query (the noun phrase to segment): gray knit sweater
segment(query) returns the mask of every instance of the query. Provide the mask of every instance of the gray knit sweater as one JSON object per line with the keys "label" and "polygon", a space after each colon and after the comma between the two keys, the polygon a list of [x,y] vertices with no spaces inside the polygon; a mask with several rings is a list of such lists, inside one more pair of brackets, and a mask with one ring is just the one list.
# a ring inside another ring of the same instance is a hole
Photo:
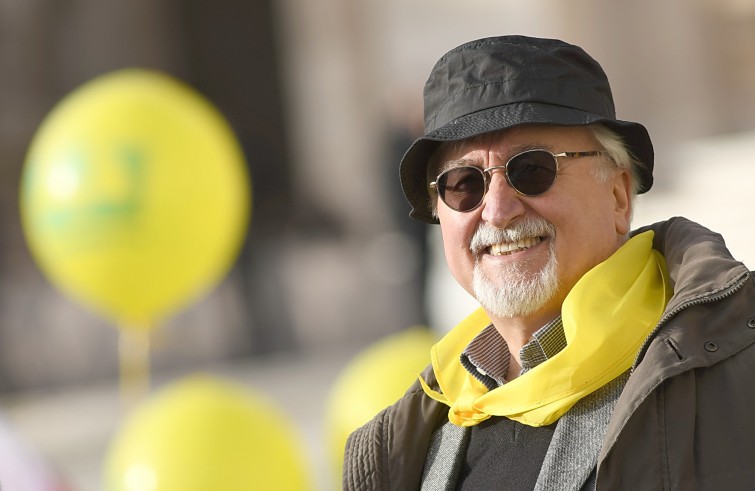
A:
{"label": "gray knit sweater", "polygon": [[[534,490],[539,491],[595,490],[595,467],[607,425],[616,402],[629,376],[628,372],[579,401],[559,420],[543,463]],[[459,471],[469,440],[470,428],[459,427],[448,422],[433,434],[424,469],[421,490],[426,491],[449,491],[457,488]]]}

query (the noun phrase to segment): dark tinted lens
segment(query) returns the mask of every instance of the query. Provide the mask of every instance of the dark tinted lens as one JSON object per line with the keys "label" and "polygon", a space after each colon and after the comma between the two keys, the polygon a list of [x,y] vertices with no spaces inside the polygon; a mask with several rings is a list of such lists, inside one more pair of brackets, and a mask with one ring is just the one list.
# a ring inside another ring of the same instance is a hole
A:
{"label": "dark tinted lens", "polygon": [[555,157],[546,151],[538,150],[534,150],[525,152],[512,158],[508,163],[506,172],[511,185],[522,194],[533,196],[541,194],[547,191],[552,186],[556,179],[557,165]]}
{"label": "dark tinted lens", "polygon": [[482,200],[484,195],[485,183],[484,176],[481,170],[475,167],[459,167],[451,169],[440,175],[437,181],[437,188],[440,197],[446,205],[455,210],[460,211],[467,211],[473,209],[479,205]]}

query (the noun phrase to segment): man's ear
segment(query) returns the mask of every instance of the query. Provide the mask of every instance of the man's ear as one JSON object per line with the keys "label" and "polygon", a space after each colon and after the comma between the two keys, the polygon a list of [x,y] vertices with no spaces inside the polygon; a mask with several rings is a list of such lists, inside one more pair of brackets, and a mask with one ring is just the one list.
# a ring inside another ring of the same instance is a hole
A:
{"label": "man's ear", "polygon": [[631,177],[629,171],[623,169],[619,169],[613,179],[613,194],[615,201],[615,206],[614,215],[616,231],[618,235],[625,235],[629,233],[632,214],[633,198]]}

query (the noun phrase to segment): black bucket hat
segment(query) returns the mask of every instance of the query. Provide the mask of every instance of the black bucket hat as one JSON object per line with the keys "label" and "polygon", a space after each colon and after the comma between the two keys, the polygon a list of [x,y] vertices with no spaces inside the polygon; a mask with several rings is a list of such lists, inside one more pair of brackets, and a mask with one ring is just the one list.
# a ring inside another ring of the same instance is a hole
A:
{"label": "black bucket hat", "polygon": [[631,153],[642,165],[638,172],[640,182],[638,193],[644,193],[652,187],[653,147],[647,131],[641,124],[616,119],[613,99],[608,80],[600,65],[581,48],[558,40],[515,36],[501,36],[469,42],[449,51],[434,66],[424,88],[425,135],[417,139],[403,156],[400,166],[400,178],[404,193],[412,207],[411,217],[430,223],[438,223],[432,214],[427,175],[428,160],[442,142],[457,141],[524,124],[542,124],[575,126],[601,123],[621,136]]}

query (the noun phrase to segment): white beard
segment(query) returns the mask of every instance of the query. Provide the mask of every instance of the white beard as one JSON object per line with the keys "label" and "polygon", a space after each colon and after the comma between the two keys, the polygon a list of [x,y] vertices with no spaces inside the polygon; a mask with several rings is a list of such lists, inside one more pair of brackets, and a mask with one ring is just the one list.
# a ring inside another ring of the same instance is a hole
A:
{"label": "white beard", "polygon": [[506,318],[527,316],[537,311],[553,298],[559,289],[558,266],[555,254],[554,238],[555,232],[554,227],[543,219],[529,219],[506,229],[498,229],[483,226],[476,232],[471,244],[472,250],[478,249],[477,258],[480,248],[491,243],[512,242],[518,238],[540,236],[550,240],[549,255],[545,266],[538,271],[528,271],[528,261],[520,261],[504,264],[492,272],[484,272],[478,261],[475,265],[473,275],[473,290],[476,298],[483,308],[493,316]]}

